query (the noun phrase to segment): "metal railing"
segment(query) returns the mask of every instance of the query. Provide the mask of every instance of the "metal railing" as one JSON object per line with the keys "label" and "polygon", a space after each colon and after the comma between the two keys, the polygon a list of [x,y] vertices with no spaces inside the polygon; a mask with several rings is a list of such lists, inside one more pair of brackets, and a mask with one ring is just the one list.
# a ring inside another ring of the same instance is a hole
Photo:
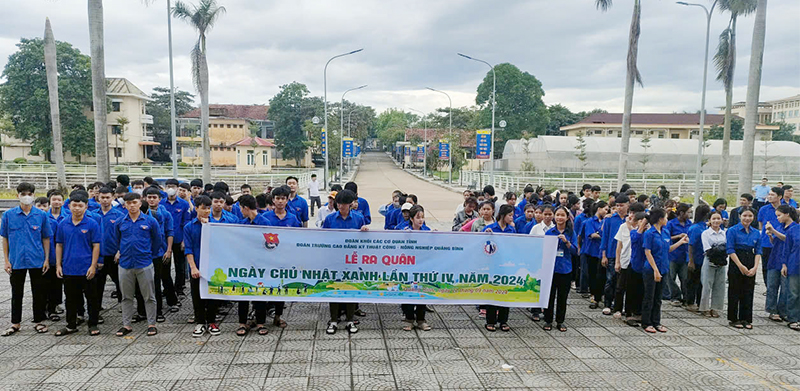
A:
{"label": "metal railing", "polygon": [[[134,177],[153,176],[172,176],[172,168],[170,164],[160,165],[128,165],[120,164],[111,166],[111,172],[112,176],[124,174]],[[0,172],[12,172],[41,173],[56,172],[56,167],[52,164],[20,164],[9,162],[0,162]],[[96,173],[96,165],[70,164],[65,164],[65,170],[67,173],[82,174],[91,174]],[[202,166],[178,166],[178,177],[196,178],[202,175]],[[211,172],[213,176],[217,175],[236,174],[236,167],[212,167]],[[271,172],[290,173],[301,173],[310,170],[305,168],[295,168],[273,167]]]}

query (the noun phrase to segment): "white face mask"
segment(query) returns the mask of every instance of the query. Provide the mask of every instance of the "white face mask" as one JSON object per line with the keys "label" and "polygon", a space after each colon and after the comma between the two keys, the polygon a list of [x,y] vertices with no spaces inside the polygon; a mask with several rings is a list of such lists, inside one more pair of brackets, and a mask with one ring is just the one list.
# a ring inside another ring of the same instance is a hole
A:
{"label": "white face mask", "polygon": [[34,200],[34,197],[30,195],[26,195],[28,196],[19,196],[19,198],[20,202],[24,205],[29,205],[33,204]]}
{"label": "white face mask", "polygon": [[145,189],[141,189],[135,188],[137,189],[133,189],[132,192],[136,194],[142,195],[144,190]]}
{"label": "white face mask", "polygon": [[118,205],[119,204],[124,205],[124,201],[122,197],[121,197],[117,198]]}
{"label": "white face mask", "polygon": [[166,191],[165,191],[168,196],[171,197],[175,196],[177,194],[177,190],[173,188],[167,188]]}

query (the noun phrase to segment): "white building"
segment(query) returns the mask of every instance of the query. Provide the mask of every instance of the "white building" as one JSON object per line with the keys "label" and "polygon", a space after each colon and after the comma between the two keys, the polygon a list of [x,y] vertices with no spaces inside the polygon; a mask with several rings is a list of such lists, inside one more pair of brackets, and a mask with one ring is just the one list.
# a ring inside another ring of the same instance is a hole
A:
{"label": "white building", "polygon": [[[800,136],[800,94],[781,99],[763,102],[759,102],[758,108],[759,124],[775,123],[784,122],[793,125],[795,129],[794,134]],[[732,104],[732,114],[744,118],[746,102],[737,102]],[[725,113],[725,106],[719,108],[721,113]]]}

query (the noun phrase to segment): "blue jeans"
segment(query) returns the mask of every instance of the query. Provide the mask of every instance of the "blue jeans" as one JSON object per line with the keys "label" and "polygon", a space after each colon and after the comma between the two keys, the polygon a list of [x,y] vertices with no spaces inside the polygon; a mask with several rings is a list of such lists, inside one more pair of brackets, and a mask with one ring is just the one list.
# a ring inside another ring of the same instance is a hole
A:
{"label": "blue jeans", "polygon": [[779,314],[782,318],[787,316],[788,279],[782,276],[779,270],[767,270],[767,293],[765,311],[771,314]]}
{"label": "blue jeans", "polygon": [[796,322],[800,321],[800,275],[790,275],[787,277],[788,293],[787,302],[788,322]]}
{"label": "blue jeans", "polygon": [[[688,263],[684,262],[676,262],[672,261],[670,265],[669,275],[667,285],[668,283],[670,294],[670,299],[673,301],[677,300],[682,301],[687,297],[686,293],[688,278]],[[680,288],[676,282],[676,276],[680,281]]]}
{"label": "blue jeans", "polygon": [[613,304],[616,294],[617,274],[615,268],[616,258],[608,258],[608,265],[606,268],[606,279],[604,289],[604,308],[612,308],[615,306]]}

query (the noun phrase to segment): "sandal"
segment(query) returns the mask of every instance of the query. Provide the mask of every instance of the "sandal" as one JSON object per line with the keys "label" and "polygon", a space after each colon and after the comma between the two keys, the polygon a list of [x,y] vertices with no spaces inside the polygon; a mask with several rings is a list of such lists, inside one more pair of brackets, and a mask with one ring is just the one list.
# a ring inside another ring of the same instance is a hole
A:
{"label": "sandal", "polygon": [[51,313],[49,317],[48,317],[50,321],[55,322],[57,322],[61,320],[61,318],[58,314],[54,313]]}
{"label": "sandal", "polygon": [[552,323],[548,323],[550,322],[546,323],[545,323],[543,327],[543,330],[547,331],[551,331],[552,329]]}
{"label": "sandal", "polygon": [[20,328],[18,327],[11,326],[2,333],[2,335],[3,337],[10,336],[20,331]]}
{"label": "sandal", "polygon": [[263,326],[259,326],[257,329],[257,333],[260,335],[266,335],[268,334],[268,330],[267,328]]}
{"label": "sandal", "polygon": [[356,316],[365,317],[367,315],[363,310],[359,308],[360,309],[356,309],[354,313]]}
{"label": "sandal", "polygon": [[720,316],[720,314],[715,310],[711,310],[711,317],[714,318],[719,318]]}
{"label": "sandal", "polygon": [[162,315],[157,315],[156,320],[157,323],[162,323],[166,321],[166,318]]}
{"label": "sandal", "polygon": [[46,325],[39,323],[35,325],[35,328],[36,332],[42,334],[42,333],[46,333],[48,332],[48,328]]}
{"label": "sandal", "polygon": [[791,329],[796,331],[800,331],[800,323],[796,322],[792,322],[794,323],[789,323],[788,326]]}
{"label": "sandal", "polygon": [[743,329],[744,328],[744,324],[742,322],[736,321],[731,321],[730,323],[729,321],[729,326],[739,329]]}
{"label": "sandal", "polygon": [[417,328],[423,331],[429,331],[433,328],[430,325],[423,321],[424,322],[418,323]]}
{"label": "sandal", "polygon": [[279,327],[281,328],[285,328],[287,327],[287,323],[282,319],[278,318],[275,318],[274,322],[273,320],[273,326]]}
{"label": "sandal", "polygon": [[402,328],[403,331],[412,331],[413,329],[413,321],[405,320],[404,319],[404,324]]}
{"label": "sandal", "polygon": [[241,327],[237,328],[235,332],[237,336],[245,337],[249,330],[249,328],[248,327],[244,326],[239,326]]}
{"label": "sandal", "polygon": [[562,324],[558,324],[557,327],[557,329],[561,332],[565,332],[567,331],[567,327]]}
{"label": "sandal", "polygon": [[770,314],[769,317],[770,320],[777,322],[781,322],[782,320],[779,314]]}
{"label": "sandal", "polygon": [[63,328],[59,330],[54,334],[56,337],[65,336],[77,332],[77,328],[73,329],[67,328]]}
{"label": "sandal", "polygon": [[125,336],[131,333],[132,333],[133,330],[129,328],[123,327],[116,332],[116,336],[121,337]]}
{"label": "sandal", "polygon": [[148,327],[147,332],[147,336],[154,336],[159,333],[158,332],[156,327],[150,326],[152,327]]}
{"label": "sandal", "polygon": [[496,330],[496,326],[492,324],[486,324],[485,327],[486,330],[490,332],[495,332]]}
{"label": "sandal", "polygon": [[655,328],[653,326],[649,326],[645,328],[644,331],[651,334],[655,334],[657,332]]}
{"label": "sandal", "polygon": [[508,324],[503,323],[501,324],[500,325],[500,330],[504,332],[509,332],[511,330]]}
{"label": "sandal", "polygon": [[661,325],[655,327],[656,330],[661,333],[665,333],[667,332],[667,328],[665,326]]}
{"label": "sandal", "polygon": [[93,327],[89,327],[89,335],[92,336],[96,336],[100,334],[100,331],[97,326],[91,326]]}
{"label": "sandal", "polygon": [[626,322],[627,325],[631,327],[637,327],[639,326],[639,322],[634,319],[627,319]]}
{"label": "sandal", "polygon": [[712,313],[713,312],[709,310],[707,311],[703,311],[702,310],[701,315],[705,317],[709,317],[709,318],[713,316]]}
{"label": "sandal", "polygon": [[744,322],[744,328],[750,330],[754,329],[752,324],[748,322]]}

